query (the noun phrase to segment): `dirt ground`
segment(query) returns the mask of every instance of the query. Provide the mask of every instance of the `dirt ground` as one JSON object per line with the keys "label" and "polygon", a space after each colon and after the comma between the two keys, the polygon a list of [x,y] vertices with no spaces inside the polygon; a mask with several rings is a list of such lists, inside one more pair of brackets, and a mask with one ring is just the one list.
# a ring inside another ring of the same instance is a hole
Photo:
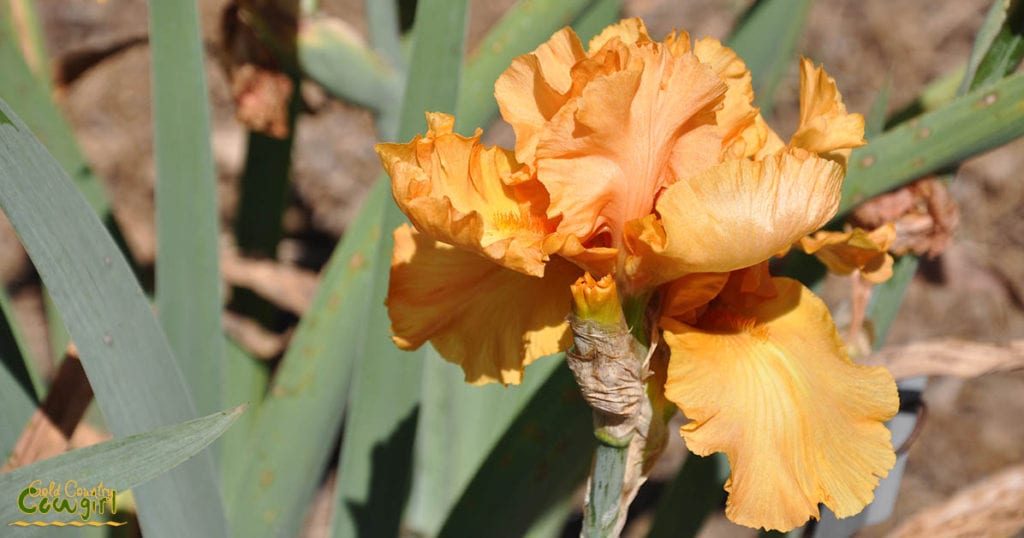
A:
{"label": "dirt ground", "polygon": [[[146,42],[145,0],[38,0],[52,57],[61,66],[92,56],[97,60],[60,88],[57,96],[92,166],[106,182],[119,223],[137,260],[151,265],[154,254],[153,192],[154,174],[150,113],[149,52]],[[1024,142],[1018,142],[965,163],[951,189],[963,215],[953,246],[936,260],[926,263],[910,289],[888,342],[900,344],[945,337],[997,343],[1024,337]],[[866,112],[887,75],[893,78],[891,110],[910,102],[927,83],[965,61],[989,0],[817,0],[798,51],[823,64],[836,79],[850,110]],[[924,396],[931,413],[912,449],[892,520],[862,532],[862,536],[881,536],[905,518],[971,484],[1024,459],[1024,371],[966,380],[933,379]],[[303,89],[313,110],[299,119],[286,236],[278,257],[318,267],[357,210],[380,167],[372,148],[376,139],[370,113],[327,99],[312,86]],[[208,79],[212,104],[214,155],[219,174],[222,224],[229,231],[235,210],[238,178],[244,156],[245,133],[235,119],[227,76],[214,58],[222,45],[218,22],[225,0],[200,1],[209,60]],[[712,35],[723,39],[749,2],[741,0],[710,1],[626,0],[626,14],[642,16],[656,38],[679,26],[696,36]],[[37,280],[6,221],[0,215],[0,276],[16,300],[18,315],[38,356],[49,356]],[[782,133],[792,132],[796,119],[798,78],[796,61],[780,89],[773,125]],[[511,0],[473,2],[470,42],[478,41]],[[362,31],[362,3],[357,0],[322,1],[326,10]],[[710,522],[701,536],[752,536],[756,533],[730,524],[720,517]],[[675,460],[681,459],[681,443],[674,442]],[[642,536],[642,521],[629,534]]]}

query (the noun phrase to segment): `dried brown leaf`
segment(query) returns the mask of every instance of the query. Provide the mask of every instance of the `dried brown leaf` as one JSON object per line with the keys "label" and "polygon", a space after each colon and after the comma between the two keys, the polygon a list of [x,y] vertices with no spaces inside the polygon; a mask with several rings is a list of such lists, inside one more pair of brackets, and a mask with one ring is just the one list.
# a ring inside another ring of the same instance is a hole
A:
{"label": "dried brown leaf", "polygon": [[909,212],[914,211],[918,203],[908,185],[899,189],[879,195],[856,208],[851,215],[851,220],[861,227],[872,229],[889,222],[893,222]]}
{"label": "dried brown leaf", "polygon": [[81,422],[75,429],[69,441],[70,449],[76,449],[90,446],[113,439],[109,432],[98,429],[86,422]]}
{"label": "dried brown leaf", "polygon": [[73,346],[69,346],[68,354],[63,361],[41,407],[35,411],[14,447],[11,456],[0,471],[4,472],[63,453],[72,446],[69,440],[85,413],[87,407],[93,397],[93,392]]}
{"label": "dried brown leaf", "polygon": [[258,359],[271,359],[281,354],[286,346],[289,338],[289,334],[279,334],[269,331],[252,319],[229,312],[225,312],[223,318],[224,332],[248,353]]}
{"label": "dried brown leaf", "polygon": [[851,318],[846,339],[848,351],[854,357],[862,357],[868,355],[872,345],[870,333],[863,333],[868,304],[870,300],[873,287],[873,283],[866,281],[858,271],[852,275],[851,284]]}
{"label": "dried brown leaf", "polygon": [[282,139],[289,135],[289,104],[294,88],[291,78],[287,74],[247,63],[240,66],[232,72],[232,91],[236,106],[236,117],[244,125],[251,130]]}
{"label": "dried brown leaf", "polygon": [[269,260],[259,260],[239,257],[228,249],[222,255],[221,268],[224,279],[230,285],[249,289],[280,308],[301,316],[309,308],[319,282],[319,277],[315,273],[303,269]]}
{"label": "dried brown leaf", "polygon": [[874,228],[893,221],[896,226],[897,237],[890,250],[893,254],[902,255],[911,252],[918,255],[936,256],[947,248],[952,239],[953,233],[959,221],[959,211],[955,202],[950,196],[944,182],[932,175],[914,182],[894,191],[880,195],[857,208],[850,218],[859,227]]}
{"label": "dried brown leaf", "polygon": [[1015,340],[1002,345],[974,342],[956,339],[943,339],[912,344],[901,347],[885,349],[865,359],[864,364],[886,366],[897,380],[920,376],[949,376],[965,378],[974,377],[994,372],[1024,369],[1024,340]]}
{"label": "dried brown leaf", "polygon": [[1024,528],[1024,465],[1016,465],[958,491],[949,499],[920,511],[895,529],[889,536],[893,538],[906,538],[926,536],[957,537],[1011,537]]}

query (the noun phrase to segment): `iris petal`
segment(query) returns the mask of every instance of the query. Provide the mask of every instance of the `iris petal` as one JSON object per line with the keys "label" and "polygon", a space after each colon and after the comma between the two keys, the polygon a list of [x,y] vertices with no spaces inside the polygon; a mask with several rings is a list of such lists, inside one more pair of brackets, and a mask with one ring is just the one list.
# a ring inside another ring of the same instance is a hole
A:
{"label": "iris petal", "polygon": [[711,66],[727,85],[723,106],[716,114],[716,122],[723,137],[722,146],[728,158],[742,158],[756,155],[770,145],[772,154],[783,147],[780,138],[766,125],[757,108],[753,106],[754,94],[751,75],[745,64],[734,51],[713,38],[706,37],[694,43],[693,52],[701,61]]}
{"label": "iris petal", "polygon": [[874,489],[896,460],[884,422],[896,414],[898,401],[894,380],[886,369],[857,366],[850,361],[824,304],[795,280],[775,278],[776,297],[741,305],[716,300],[694,326],[663,319],[666,341],[672,349],[665,394],[692,420],[681,428],[690,450],[700,455],[725,451],[733,473],[725,487],[729,494],[726,515],[738,524],[787,531],[818,515],[818,503],[825,503],[839,518],[855,514],[871,501]]}
{"label": "iris petal", "polygon": [[619,242],[625,222],[651,213],[657,193],[675,178],[691,175],[717,163],[721,145],[721,137],[715,125],[715,111],[721,102],[726,87],[713,71],[691,54],[676,58],[658,43],[625,46],[616,40],[604,45],[608,55],[617,55],[621,70],[594,78],[584,87],[580,97],[564,106],[546,127],[536,149],[537,178],[550,192],[551,202],[547,212],[549,218],[562,217],[557,231],[576,235],[584,241],[605,228],[610,230],[614,246]]}
{"label": "iris petal", "polygon": [[543,213],[547,203],[547,193],[514,158],[511,152],[498,147],[487,147],[479,142],[480,131],[470,138],[453,133],[454,118],[446,114],[426,114],[430,128],[424,137],[417,136],[407,144],[379,144],[376,149],[386,170],[392,179],[392,190],[396,202],[418,230],[440,241],[479,253],[506,267],[535,276],[543,275],[546,256],[542,248],[543,237],[551,230]]}
{"label": "iris petal", "polygon": [[545,125],[572,96],[570,90],[573,84],[571,73],[572,66],[587,57],[578,37],[570,28],[563,28],[531,53],[516,57],[508,68],[499,77],[495,85],[495,95],[503,118],[512,126],[516,136],[516,153],[519,160],[525,163],[533,163],[536,147]]}
{"label": "iris petal", "polygon": [[806,58],[801,59],[801,84],[799,128],[790,141],[790,146],[799,147],[837,161],[845,167],[852,148],[863,145],[864,120],[862,114],[848,114],[835,82],[821,67],[815,67],[812,61]]}
{"label": "iris petal", "polygon": [[624,223],[651,213],[657,193],[677,177],[692,175],[718,162],[723,137],[715,123],[715,112],[721,105],[726,85],[710,66],[702,63],[693,53],[652,41],[640,19],[629,19],[607,28],[591,41],[585,53],[572,30],[562,30],[535,51],[515,59],[496,84],[496,96],[503,115],[517,135],[516,158],[536,171],[537,177],[551,195],[547,217],[559,220],[558,233],[576,235],[581,243],[587,244],[595,235],[609,233],[610,247],[619,247]]}
{"label": "iris petal", "polygon": [[844,275],[859,270],[865,279],[873,283],[881,283],[892,277],[894,260],[887,251],[896,239],[896,231],[894,223],[888,223],[869,232],[858,227],[846,232],[820,231],[811,236],[801,238],[799,244],[806,253],[814,255],[834,273]]}
{"label": "iris petal", "polygon": [[493,382],[516,384],[521,382],[525,366],[538,358],[565,350],[572,341],[565,319],[571,306],[570,286],[583,272],[560,258],[552,261],[544,278],[537,278],[504,268],[479,255],[438,242],[404,225],[396,230],[387,304],[392,323],[393,340],[403,349],[416,349],[429,339],[441,356],[463,368],[467,382],[478,385]]}
{"label": "iris petal", "polygon": [[704,272],[728,272],[757,264],[822,226],[834,215],[838,207],[843,171],[841,165],[796,149],[759,161],[729,160],[696,176],[677,181],[662,194],[657,205],[660,221],[650,217],[630,232],[626,242],[635,257],[639,257],[636,278],[656,284],[673,280],[687,273]]}

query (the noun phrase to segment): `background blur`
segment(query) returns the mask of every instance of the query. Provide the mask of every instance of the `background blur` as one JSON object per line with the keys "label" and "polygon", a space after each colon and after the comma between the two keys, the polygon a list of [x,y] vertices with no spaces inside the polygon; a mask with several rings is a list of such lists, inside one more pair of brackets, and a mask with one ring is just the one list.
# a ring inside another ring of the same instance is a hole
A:
{"label": "background blur", "polygon": [[[118,220],[136,260],[151,267],[155,253],[150,70],[145,0],[37,0],[57,81],[58,99],[93,167],[105,181]],[[992,343],[1024,338],[1024,143],[1018,142],[966,163],[951,190],[962,211],[953,245],[938,258],[923,264],[891,333],[889,344],[901,344],[947,336]],[[897,110],[914,98],[928,82],[952,70],[966,59],[990,0],[816,0],[798,51],[823,65],[836,80],[850,110],[865,113],[887,76],[892,76],[891,110]],[[965,485],[1024,460],[1024,371],[962,381],[945,378],[932,380],[924,396],[930,413],[912,449],[893,520],[863,533],[875,537],[906,516],[948,496]],[[307,109],[297,122],[293,174],[285,221],[286,237],[278,252],[278,260],[315,275],[354,214],[381,168],[372,147],[377,140],[371,113],[333,100],[310,81],[300,89]],[[200,1],[208,63],[214,155],[218,171],[222,230],[230,234],[237,200],[237,182],[244,159],[245,129],[235,118],[230,83],[219,59],[225,53],[220,20],[226,0]],[[655,39],[680,26],[696,38],[708,35],[724,39],[749,2],[737,0],[710,1],[627,0],[625,15],[643,17]],[[6,219],[0,214],[0,277],[14,299],[18,315],[36,357],[50,357],[38,280]],[[796,127],[798,76],[796,62],[780,87],[771,125],[785,137]],[[471,1],[469,51],[513,1]],[[364,33],[362,0],[321,0],[323,9]],[[670,479],[686,451],[677,436],[651,481]],[[753,536],[757,532],[734,526],[719,516],[705,527],[706,536]],[[511,147],[511,130],[501,124],[487,131],[487,141]],[[833,308],[841,324],[846,309],[842,282],[833,282]],[[315,508],[307,526],[312,536],[328,517]],[[292,320],[285,319],[262,338],[282,338]],[[642,518],[627,529],[627,535],[642,535]]]}

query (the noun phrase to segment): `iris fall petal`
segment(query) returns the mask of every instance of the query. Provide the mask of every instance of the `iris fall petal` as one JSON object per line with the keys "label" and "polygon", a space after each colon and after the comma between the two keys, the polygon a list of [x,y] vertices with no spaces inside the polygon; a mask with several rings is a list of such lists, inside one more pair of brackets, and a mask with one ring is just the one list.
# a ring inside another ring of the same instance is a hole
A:
{"label": "iris fall petal", "polygon": [[884,477],[896,460],[884,422],[896,414],[898,403],[895,381],[885,368],[857,366],[850,361],[824,304],[795,280],[775,278],[776,297],[741,306],[718,300],[692,326],[668,320],[664,339],[672,349],[665,394],[692,420],[681,428],[690,450],[700,455],[723,451],[729,458],[732,474],[727,484],[727,516],[738,524],[787,531],[818,515],[818,503],[824,503],[840,518],[855,514],[871,501],[880,477]]}
{"label": "iris fall petal", "polygon": [[429,339],[441,356],[463,368],[467,382],[478,385],[493,382],[516,384],[521,383],[524,367],[535,359],[566,349],[571,342],[566,319],[571,303],[570,286],[583,272],[565,260],[553,260],[543,278],[537,278],[504,268],[476,254],[438,242],[404,225],[395,230],[395,243],[387,303],[392,323],[393,339],[399,347],[409,350],[418,348]]}
{"label": "iris fall petal", "polygon": [[844,169],[833,161],[816,157],[796,148],[761,161],[729,160],[696,176],[677,181],[662,194],[657,204],[660,220],[649,217],[632,231],[626,242],[635,257],[642,258],[636,265],[638,273],[647,273],[646,280],[656,283],[668,282],[688,273],[703,272],[728,272],[757,264],[822,226],[834,215],[838,207]]}

